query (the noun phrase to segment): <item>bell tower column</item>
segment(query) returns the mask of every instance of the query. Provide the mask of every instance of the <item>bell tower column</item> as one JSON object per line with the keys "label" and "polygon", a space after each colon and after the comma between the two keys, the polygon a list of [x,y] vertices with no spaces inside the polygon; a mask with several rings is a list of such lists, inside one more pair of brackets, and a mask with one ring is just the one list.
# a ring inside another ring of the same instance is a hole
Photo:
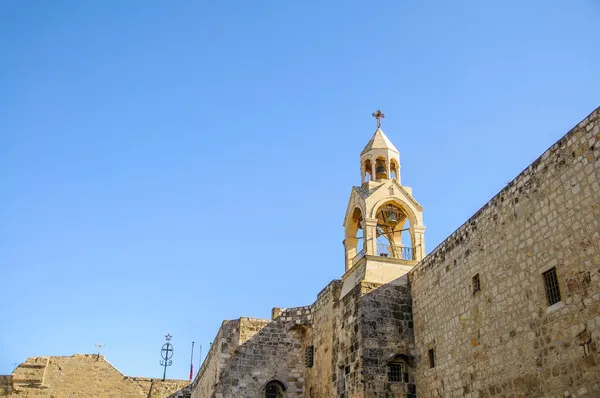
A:
{"label": "bell tower column", "polygon": [[364,221],[365,228],[364,229],[365,232],[364,237],[364,246],[365,254],[375,256],[377,252],[376,240],[377,234],[377,226],[378,220],[375,218],[365,218]]}
{"label": "bell tower column", "polygon": [[417,225],[412,227],[410,232],[411,234],[411,240],[413,243],[413,259],[417,261],[421,261],[425,256],[425,250],[424,235],[425,227]]}
{"label": "bell tower column", "polygon": [[357,247],[358,239],[353,237],[346,237],[343,243],[345,248],[345,271],[348,271],[352,266],[352,262],[357,254]]}

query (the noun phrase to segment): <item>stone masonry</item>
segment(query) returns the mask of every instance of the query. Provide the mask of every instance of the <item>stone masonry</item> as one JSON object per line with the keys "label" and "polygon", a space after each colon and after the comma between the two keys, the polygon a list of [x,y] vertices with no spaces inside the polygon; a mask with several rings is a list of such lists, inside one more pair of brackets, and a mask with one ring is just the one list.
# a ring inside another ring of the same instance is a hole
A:
{"label": "stone masonry", "polygon": [[[600,397],[600,110],[596,110],[542,155],[430,254],[410,274],[412,290],[415,341],[418,347],[417,385],[420,397],[479,397],[502,396],[527,397]],[[548,307],[542,274],[552,268],[556,268],[561,301]],[[474,293],[471,279],[478,273],[482,289]],[[430,368],[427,358],[429,348],[434,350],[436,367]]]}
{"label": "stone masonry", "polygon": [[189,385],[189,381],[181,380],[166,380],[125,376],[107,361],[102,355],[92,354],[76,354],[69,357],[65,356],[33,357],[18,366],[10,376],[1,376],[0,396],[17,397],[53,397],[57,398],[76,397],[141,397],[164,398]]}
{"label": "stone masonry", "polygon": [[[194,398],[274,397],[343,398],[423,397],[600,397],[600,107],[562,138],[425,258],[422,208],[413,198],[411,189],[400,184],[399,152],[379,128],[361,155],[361,187],[354,187],[345,216],[345,274],[324,288],[311,306],[287,309],[274,308],[271,320],[242,318],[224,322],[191,389]],[[395,206],[410,223],[412,258],[399,238],[381,254],[377,238],[383,234],[380,213],[385,206]]]}

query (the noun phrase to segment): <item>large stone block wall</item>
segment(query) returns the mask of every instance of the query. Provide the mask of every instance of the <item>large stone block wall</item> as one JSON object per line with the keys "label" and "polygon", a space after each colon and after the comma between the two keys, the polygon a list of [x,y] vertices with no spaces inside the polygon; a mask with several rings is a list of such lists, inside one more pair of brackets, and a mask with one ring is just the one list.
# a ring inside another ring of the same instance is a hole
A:
{"label": "large stone block wall", "polygon": [[[408,279],[406,275],[389,284],[361,283],[361,328],[360,354],[362,361],[361,371],[363,378],[365,398],[386,397],[415,397],[415,379],[414,358],[416,354],[413,338],[412,304],[410,288],[408,284]],[[407,381],[390,381],[388,375],[388,364],[396,359],[403,364],[408,377]]]}
{"label": "large stone block wall", "polygon": [[[276,380],[282,383],[286,387],[285,398],[304,397],[305,335],[312,320],[311,307],[299,307],[282,311],[274,320],[270,321],[248,318],[244,318],[240,325],[240,335],[246,336],[246,340],[237,347],[222,370],[213,397],[218,398],[251,397],[264,397],[264,389],[268,382]],[[210,397],[207,395],[192,395],[200,397]]]}
{"label": "large stone block wall", "polygon": [[[420,397],[483,397],[500,396],[525,397],[599,397],[600,392],[600,107],[555,144],[431,253],[409,275],[412,288],[415,341],[418,347],[417,391]],[[562,301],[548,307],[542,273],[556,266]],[[472,276],[479,274],[482,290],[474,294],[472,287]],[[429,368],[428,349],[434,349],[435,367]]]}
{"label": "large stone block wall", "polygon": [[240,338],[240,320],[232,320],[223,322],[217,334],[197,375],[192,385],[192,397],[197,398],[212,397],[219,380],[220,375],[222,370],[226,365],[229,359],[239,344]]}
{"label": "large stone block wall", "polygon": [[336,329],[339,322],[338,318],[339,298],[342,286],[342,282],[338,280],[332,282],[319,293],[316,302],[312,305],[313,323],[304,346],[314,346],[313,365],[312,369],[307,367],[305,371],[306,387],[306,393],[306,398],[335,397],[337,390],[332,382],[334,375],[337,371],[337,367],[334,362],[334,349],[333,342]]}

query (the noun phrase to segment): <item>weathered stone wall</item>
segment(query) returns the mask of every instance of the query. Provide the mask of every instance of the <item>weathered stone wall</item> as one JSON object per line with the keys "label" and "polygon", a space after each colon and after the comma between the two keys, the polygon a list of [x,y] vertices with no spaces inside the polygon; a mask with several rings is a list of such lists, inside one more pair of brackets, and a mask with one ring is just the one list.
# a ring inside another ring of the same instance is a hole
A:
{"label": "weathered stone wall", "polygon": [[69,357],[38,357],[30,358],[16,368],[12,375],[14,391],[7,396],[24,397],[80,397],[142,397],[163,398],[186,386],[190,382],[182,380],[165,380],[130,377],[125,376],[107,361],[102,355],[88,354],[76,354]]}
{"label": "weathered stone wall", "polygon": [[1,375],[0,378],[0,396],[8,395],[9,394],[13,392],[13,376],[11,375]]}
{"label": "weathered stone wall", "polygon": [[[264,397],[264,388],[269,381],[276,380],[282,383],[286,389],[285,393],[286,398],[297,397],[303,397],[304,391],[304,346],[305,334],[312,317],[310,307],[298,307],[283,311],[275,320],[266,322],[260,319],[242,318],[240,325],[240,335],[246,338],[243,344],[237,347],[222,370],[215,391],[214,396],[218,398],[249,397]],[[197,395],[202,398],[209,395]]]}
{"label": "weathered stone wall", "polygon": [[[529,397],[600,397],[600,107],[555,144],[430,254],[409,275],[412,287],[415,340],[418,348],[417,386],[419,397],[500,396]],[[548,307],[542,273],[556,266],[562,301]],[[472,277],[479,273],[482,290],[473,294]],[[434,349],[435,367],[429,368],[428,349]]]}
{"label": "weathered stone wall", "polygon": [[226,365],[233,352],[239,344],[240,338],[240,320],[232,320],[230,321],[224,321],[221,326],[192,385],[192,397],[197,398],[212,397],[219,380],[220,375],[222,370]]}
{"label": "weathered stone wall", "polygon": [[[369,398],[389,396],[415,398],[415,379],[414,358],[416,354],[413,337],[412,303],[410,289],[408,285],[408,278],[406,275],[389,284],[361,283],[361,326],[360,356],[362,360],[362,369],[365,397]],[[404,369],[408,376],[408,380],[396,381],[390,381],[388,377],[388,363],[397,358],[404,365]]]}
{"label": "weathered stone wall", "polygon": [[307,367],[305,371],[306,387],[306,398],[331,397],[337,396],[335,386],[332,381],[337,369],[333,361],[334,349],[333,345],[334,335],[337,329],[339,323],[338,316],[339,297],[342,285],[341,281],[337,280],[332,282],[319,293],[316,302],[312,305],[313,322],[312,327],[305,343],[307,347],[312,345],[314,347],[313,364],[312,368]]}

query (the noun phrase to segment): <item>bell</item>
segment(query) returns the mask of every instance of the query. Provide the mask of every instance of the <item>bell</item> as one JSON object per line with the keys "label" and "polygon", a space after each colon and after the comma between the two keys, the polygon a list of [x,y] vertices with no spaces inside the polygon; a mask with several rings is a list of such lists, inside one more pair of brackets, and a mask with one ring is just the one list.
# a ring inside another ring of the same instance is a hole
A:
{"label": "bell", "polygon": [[397,214],[393,211],[390,211],[387,218],[387,222],[391,224],[397,224],[398,222],[396,215]]}
{"label": "bell", "polygon": [[382,165],[376,167],[376,174],[386,174],[386,170],[384,166]]}

